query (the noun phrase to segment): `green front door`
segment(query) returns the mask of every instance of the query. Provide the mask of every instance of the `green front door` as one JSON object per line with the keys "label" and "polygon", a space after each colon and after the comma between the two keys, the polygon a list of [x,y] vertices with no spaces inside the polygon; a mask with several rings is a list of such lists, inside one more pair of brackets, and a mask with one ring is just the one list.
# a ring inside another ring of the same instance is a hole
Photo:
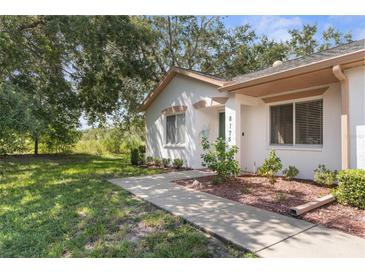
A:
{"label": "green front door", "polygon": [[218,137],[222,137],[225,138],[225,112],[219,112],[219,132]]}

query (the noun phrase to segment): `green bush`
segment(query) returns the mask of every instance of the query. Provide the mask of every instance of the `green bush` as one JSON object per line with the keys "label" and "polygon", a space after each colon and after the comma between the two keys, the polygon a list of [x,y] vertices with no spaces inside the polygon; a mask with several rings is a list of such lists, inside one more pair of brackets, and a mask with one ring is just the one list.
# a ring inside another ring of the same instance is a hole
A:
{"label": "green bush", "polygon": [[162,161],[162,163],[165,168],[169,167],[171,163],[171,159],[169,158],[163,158]]}
{"label": "green bush", "polygon": [[161,158],[156,157],[155,159],[154,157],[154,164],[159,167],[162,165],[162,161]]}
{"label": "green bush", "polygon": [[219,176],[215,176],[217,177],[213,177],[211,181],[211,184],[216,185],[218,185],[224,182],[224,178]]}
{"label": "green bush", "polygon": [[298,175],[299,171],[295,166],[293,166],[289,165],[289,167],[283,170],[283,174],[286,180],[291,180],[293,179]]}
{"label": "green bush", "polygon": [[125,153],[129,153],[131,149],[138,148],[140,151],[141,156],[145,153],[145,149],[142,138],[136,133],[132,133],[125,131],[118,127],[112,128],[95,128],[86,130],[82,132],[81,139],[77,142],[75,148],[72,150],[79,153],[88,153],[100,155]]}
{"label": "green bush", "polygon": [[276,155],[275,150],[271,150],[268,157],[265,159],[264,164],[260,167],[259,167],[257,171],[258,175],[267,177],[273,185],[276,181],[275,174],[279,172],[282,168],[282,164],[280,158]]}
{"label": "green bush", "polygon": [[145,155],[140,155],[140,157],[138,161],[138,165],[142,166],[146,164],[146,162],[144,156]]}
{"label": "green bush", "polygon": [[146,152],[146,146],[144,145],[140,145],[138,148],[140,153],[143,154],[147,153]]}
{"label": "green bush", "polygon": [[147,156],[146,158],[146,162],[145,160],[147,166],[149,166],[153,165],[154,161],[154,158],[151,156]]}
{"label": "green bush", "polygon": [[138,148],[133,148],[132,150],[131,148],[130,160],[132,165],[138,165],[141,158],[140,155]]}
{"label": "green bush", "polygon": [[328,170],[325,165],[320,164],[317,169],[314,170],[314,181],[319,184],[322,185],[329,186],[333,186],[336,181],[337,170],[333,171],[332,172],[329,168]]}
{"label": "green bush", "polygon": [[175,169],[179,169],[183,167],[184,161],[183,163],[183,159],[177,158],[176,157],[173,161],[173,166]]}
{"label": "green bush", "polygon": [[365,209],[365,170],[359,169],[349,169],[347,170],[342,170],[338,173],[337,178],[339,182],[339,185],[334,194],[338,202],[345,204],[351,205],[357,207],[361,209]]}
{"label": "green bush", "polygon": [[227,145],[224,138],[217,138],[215,142],[211,144],[206,137],[203,137],[202,142],[202,147],[205,152],[201,155],[202,161],[202,165],[216,172],[217,172],[218,177],[225,179],[232,176],[237,176],[240,171],[239,165],[237,160],[235,160],[235,156],[238,151],[238,147],[233,145],[230,149]]}

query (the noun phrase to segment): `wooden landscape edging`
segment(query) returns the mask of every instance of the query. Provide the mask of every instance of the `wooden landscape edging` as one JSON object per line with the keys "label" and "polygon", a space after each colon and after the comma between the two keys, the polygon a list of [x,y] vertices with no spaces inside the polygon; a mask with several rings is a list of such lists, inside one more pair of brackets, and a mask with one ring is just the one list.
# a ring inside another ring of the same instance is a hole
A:
{"label": "wooden landscape edging", "polygon": [[298,216],[309,211],[317,208],[332,202],[335,201],[335,197],[331,194],[328,194],[328,195],[318,198],[313,201],[309,202],[299,206],[290,208],[290,215],[294,216]]}

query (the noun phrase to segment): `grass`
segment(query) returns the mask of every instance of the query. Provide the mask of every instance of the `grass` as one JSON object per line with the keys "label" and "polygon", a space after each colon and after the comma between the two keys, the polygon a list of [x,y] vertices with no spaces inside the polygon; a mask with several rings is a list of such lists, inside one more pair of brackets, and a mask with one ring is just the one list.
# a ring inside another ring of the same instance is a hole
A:
{"label": "grass", "polygon": [[253,257],[251,253],[245,253],[216,239],[205,234],[181,219],[163,211],[133,196],[119,187],[107,182],[105,178],[143,175],[157,173],[161,171],[140,168],[129,165],[127,156],[110,156],[106,157],[75,154],[70,155],[35,157],[9,157],[5,160],[0,160],[0,257],[228,257]]}

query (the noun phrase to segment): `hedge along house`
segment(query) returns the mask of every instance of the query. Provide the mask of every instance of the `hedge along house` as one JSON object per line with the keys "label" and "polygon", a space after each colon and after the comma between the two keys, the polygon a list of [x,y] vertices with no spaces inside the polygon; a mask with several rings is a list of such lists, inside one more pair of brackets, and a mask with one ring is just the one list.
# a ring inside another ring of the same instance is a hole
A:
{"label": "hedge along house", "polygon": [[314,169],[321,163],[332,169],[365,168],[365,40],[361,40],[286,62],[275,62],[272,67],[226,80],[199,72],[173,67],[165,76],[158,85],[146,98],[141,107],[141,111],[145,111],[147,138],[147,154],[154,157],[175,158],[182,158],[188,167],[201,168],[201,136],[207,136],[212,142],[219,136],[224,137],[229,145],[236,145],[240,148],[237,157],[242,170],[255,171],[261,165],[271,149],[275,149],[284,166],[294,165],[300,170],[299,178],[312,178]]}

